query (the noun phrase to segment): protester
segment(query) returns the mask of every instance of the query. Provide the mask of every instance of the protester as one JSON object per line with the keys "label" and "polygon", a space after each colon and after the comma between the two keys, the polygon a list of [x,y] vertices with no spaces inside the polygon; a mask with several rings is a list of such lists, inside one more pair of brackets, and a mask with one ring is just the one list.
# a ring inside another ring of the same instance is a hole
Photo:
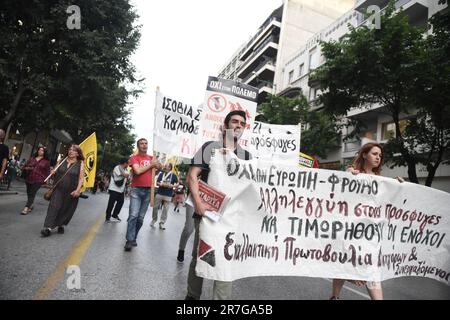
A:
{"label": "protester", "polygon": [[53,190],[43,228],[40,233],[45,237],[51,236],[51,230],[57,227],[57,233],[64,234],[64,226],[67,226],[72,218],[77,207],[79,197],[84,180],[84,157],[81,148],[77,145],[73,144],[68,148],[67,157],[58,168],[52,171],[52,175],[54,175],[54,181]]}
{"label": "protester", "polygon": [[[113,170],[108,190],[110,194],[106,212],[106,222],[120,222],[119,214],[124,202],[124,193],[127,182],[129,175],[128,171],[126,170],[128,166],[128,159],[124,158],[119,163]],[[113,209],[114,206],[114,211],[111,218],[111,213]]]}
{"label": "protester", "polygon": [[3,129],[0,129],[0,179],[1,181],[4,177],[8,161],[9,155],[9,150],[8,146],[4,144],[5,137],[5,133]]}
{"label": "protester", "polygon": [[159,225],[159,229],[165,230],[165,223],[167,220],[168,207],[171,202],[174,192],[173,190],[178,182],[178,178],[176,174],[172,172],[172,164],[168,163],[164,165],[164,166],[162,171],[158,174],[156,183],[158,187],[158,190],[155,196],[153,208],[153,219],[151,223],[151,227],[154,227],[157,221],[158,217],[158,209],[162,204],[162,212]]}
{"label": "protester", "polygon": [[27,202],[24,208],[21,213],[22,215],[26,215],[32,211],[33,207],[34,200],[37,192],[44,183],[45,178],[49,175],[50,171],[50,163],[47,151],[45,147],[40,146],[32,157],[23,165],[22,170],[26,172],[26,182],[27,198]]}
{"label": "protester", "polygon": [[[197,251],[199,240],[199,229],[200,221],[205,213],[205,208],[199,195],[199,191],[198,178],[207,183],[209,172],[209,164],[213,153],[217,149],[231,149],[236,154],[238,158],[247,160],[251,158],[251,154],[238,145],[238,141],[244,131],[246,124],[246,114],[244,111],[236,110],[227,114],[224,120],[224,126],[221,127],[222,131],[221,139],[218,141],[212,141],[206,142],[194,156],[191,163],[187,178],[188,187],[192,198],[195,210],[194,216],[195,234],[191,261],[188,276],[188,283],[186,300],[199,300],[202,292],[203,278],[197,276],[195,270],[197,259]],[[215,280],[213,288],[213,299],[222,300],[231,299],[232,287],[232,282],[221,281]],[[230,142],[229,136],[233,137]]]}
{"label": "protester", "polygon": [[18,162],[19,157],[17,155],[11,157],[8,163],[7,172],[7,178],[8,182],[7,186],[7,190],[9,190],[13,181],[17,178],[17,171],[19,168],[19,160]]}
{"label": "protester", "polygon": [[[377,143],[368,143],[361,147],[353,161],[352,165],[346,170],[355,175],[361,173],[373,175],[380,175],[381,168],[383,161],[383,153],[382,146]],[[383,294],[381,284],[380,282],[369,282],[357,280],[352,280],[351,282],[359,286],[366,284],[367,290],[372,300],[383,300]],[[343,286],[346,280],[344,279],[333,279],[332,292],[331,300],[338,300]],[[400,177],[396,177],[401,182],[405,181]]]}
{"label": "protester", "polygon": [[132,177],[129,213],[126,237],[126,241],[124,249],[126,251],[131,251],[133,246],[137,246],[136,239],[139,231],[143,224],[144,218],[150,202],[150,195],[153,176],[152,175],[152,168],[161,168],[161,164],[151,156],[147,154],[148,144],[147,139],[142,138],[137,141],[138,154],[134,155],[130,158],[129,163],[132,169]]}
{"label": "protester", "polygon": [[185,186],[181,183],[179,183],[174,189],[174,195],[172,199],[172,202],[174,206],[174,212],[178,212],[179,214],[179,207],[180,203],[183,207],[185,203]]}

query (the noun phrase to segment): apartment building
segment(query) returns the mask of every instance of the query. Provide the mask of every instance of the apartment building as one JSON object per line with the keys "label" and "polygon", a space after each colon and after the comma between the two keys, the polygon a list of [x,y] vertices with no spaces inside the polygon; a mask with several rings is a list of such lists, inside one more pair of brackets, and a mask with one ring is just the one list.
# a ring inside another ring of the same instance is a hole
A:
{"label": "apartment building", "polygon": [[259,88],[259,98],[258,103],[263,103],[269,93],[275,93],[277,85],[283,79],[279,75],[288,58],[294,53],[312,36],[334,21],[345,12],[354,6],[354,0],[283,0],[283,4],[269,15],[250,39],[240,47],[217,75],[222,78],[237,80]]}
{"label": "apartment building", "polygon": [[[388,4],[389,0],[358,0],[355,6],[332,23],[308,39],[304,45],[286,60],[278,74],[279,79],[276,83],[276,93],[287,95],[291,92],[302,92],[313,105],[320,92],[316,84],[309,80],[310,72],[324,63],[319,41],[338,40],[349,31],[348,24],[356,27],[365,23],[363,14],[369,5],[375,5],[382,9]],[[366,124],[367,128],[358,139],[342,143],[340,147],[330,152],[327,158],[319,160],[320,166],[324,168],[337,169],[350,162],[359,148],[366,143],[372,141],[384,143],[395,134],[393,121],[384,111],[382,106],[375,104],[365,108],[352,110],[347,114],[347,118],[358,118]],[[395,2],[396,8],[402,7],[412,25],[425,26],[428,19],[438,11],[443,9],[446,5],[438,5],[438,1],[432,0],[400,0]],[[450,165],[440,165],[433,183],[433,187],[450,192]],[[386,167],[382,169],[384,175],[393,177],[398,176],[408,177],[406,167],[397,167],[393,169]],[[417,174],[422,184],[428,174],[425,167],[417,166]],[[317,104],[315,108],[321,108]]]}

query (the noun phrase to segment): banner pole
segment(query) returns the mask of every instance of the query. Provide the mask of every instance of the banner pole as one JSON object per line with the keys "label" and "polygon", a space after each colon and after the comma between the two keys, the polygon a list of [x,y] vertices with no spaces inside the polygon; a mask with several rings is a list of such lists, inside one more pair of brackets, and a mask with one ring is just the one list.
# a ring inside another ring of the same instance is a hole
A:
{"label": "banner pole", "polygon": [[[155,190],[155,179],[156,169],[152,167],[152,175],[150,200],[150,204],[153,209],[154,204]],[[154,117],[154,128],[155,130],[156,120],[156,109],[159,91],[160,90],[159,86],[157,86],[155,92],[155,98]],[[155,134],[154,136],[153,134],[152,145],[153,155],[153,159],[157,158],[156,157],[156,153],[154,149]]]}
{"label": "banner pole", "polygon": [[[56,171],[62,164],[67,158],[67,155],[57,166],[53,171],[57,172]],[[52,176],[52,173],[50,173],[44,181],[44,183],[46,183],[48,179]]]}

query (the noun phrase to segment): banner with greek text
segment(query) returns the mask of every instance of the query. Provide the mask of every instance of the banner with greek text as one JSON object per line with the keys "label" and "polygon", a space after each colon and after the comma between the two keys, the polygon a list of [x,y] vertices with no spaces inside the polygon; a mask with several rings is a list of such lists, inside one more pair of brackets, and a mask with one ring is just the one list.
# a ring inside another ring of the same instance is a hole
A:
{"label": "banner with greek text", "polygon": [[196,136],[199,131],[199,124],[201,117],[202,109],[186,103],[179,99],[167,96],[158,91],[157,90],[156,94],[154,136],[154,150],[163,153],[174,156],[189,158],[193,157],[197,149],[196,140]]}
{"label": "banner with greek text", "polygon": [[289,165],[295,166],[299,164],[300,142],[300,126],[296,125],[281,125],[262,123],[264,122],[255,121],[250,136],[248,150],[254,158],[257,158],[262,161],[282,162]]}
{"label": "banner with greek text", "polygon": [[302,276],[376,281],[405,276],[418,276],[431,278],[449,284],[450,267],[449,242],[450,222],[450,194],[442,191],[407,182],[401,183],[394,179],[364,174],[353,175],[346,172],[284,166],[280,164],[265,165],[254,160],[248,161],[239,160],[231,151],[224,155],[217,152],[211,161],[208,184],[226,194],[230,199],[219,222],[202,219],[200,227],[200,238],[196,271],[198,275],[205,278],[228,281],[251,276]]}
{"label": "banner with greek text", "polygon": [[248,136],[253,125],[256,114],[257,101],[258,95],[258,89],[254,87],[245,84],[230,80],[223,79],[215,77],[209,77],[206,90],[204,105],[204,109],[202,115],[200,134],[198,136],[198,146],[208,141],[219,139],[220,127],[223,125],[225,117],[229,112],[236,110],[242,110],[246,112],[247,118],[247,125],[239,142],[242,147],[248,148]]}

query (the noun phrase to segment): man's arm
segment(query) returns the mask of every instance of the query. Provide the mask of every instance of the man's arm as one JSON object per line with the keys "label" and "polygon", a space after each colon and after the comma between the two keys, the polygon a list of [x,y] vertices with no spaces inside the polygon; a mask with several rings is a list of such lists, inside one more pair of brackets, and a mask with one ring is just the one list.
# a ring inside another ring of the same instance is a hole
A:
{"label": "man's arm", "polygon": [[161,168],[161,164],[156,160],[152,160],[150,164],[146,166],[142,167],[138,166],[140,165],[136,163],[132,165],[132,169],[134,174],[137,175],[139,175],[153,168]]}
{"label": "man's arm", "polygon": [[203,216],[205,213],[205,209],[203,205],[199,194],[199,190],[198,177],[201,173],[202,169],[201,167],[191,166],[188,173],[187,178],[187,184],[189,187],[190,192],[192,197],[195,209],[195,212],[199,215]]}

